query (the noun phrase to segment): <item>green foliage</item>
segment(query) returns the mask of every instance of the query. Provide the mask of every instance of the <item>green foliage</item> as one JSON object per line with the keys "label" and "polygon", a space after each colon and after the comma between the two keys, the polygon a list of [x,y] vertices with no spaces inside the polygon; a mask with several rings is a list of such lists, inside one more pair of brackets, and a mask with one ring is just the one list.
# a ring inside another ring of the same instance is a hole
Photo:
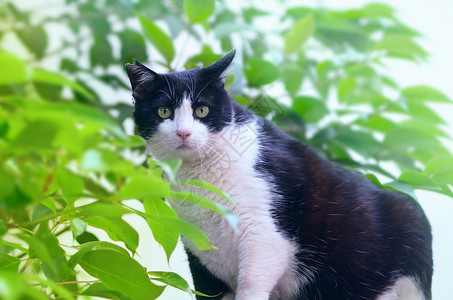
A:
{"label": "green foliage", "polygon": [[[80,296],[95,296],[116,299],[150,299],[158,297],[167,285],[195,294],[184,279],[171,272],[146,271],[134,258],[141,236],[123,217],[132,214],[145,220],[156,241],[162,246],[169,260],[181,233],[189,238],[202,250],[215,248],[199,228],[180,219],[164,199],[197,204],[226,218],[234,228],[237,218],[231,209],[196,194],[175,190],[175,186],[186,185],[222,197],[234,208],[234,199],[215,187],[199,181],[176,182],[175,174],[180,165],[180,160],[156,162],[143,156],[143,139],[125,133],[133,109],[127,102],[130,92],[123,66],[135,58],[153,67],[168,70],[207,65],[219,58],[221,54],[235,47],[239,55],[236,62],[244,70],[234,72],[234,82],[226,81],[236,100],[273,121],[294,137],[309,144],[326,157],[365,174],[371,181],[384,188],[395,189],[414,196],[414,188],[434,191],[452,197],[453,157],[442,141],[452,139],[444,131],[445,122],[432,107],[437,103],[451,104],[451,99],[440,91],[425,85],[400,88],[384,67],[392,59],[420,62],[426,59],[428,53],[417,44],[418,33],[398,20],[392,8],[383,4],[369,4],[360,8],[343,11],[306,7],[286,7],[283,16],[271,10],[252,7],[246,2],[238,7],[229,7],[227,1],[118,1],[114,0],[82,2],[68,0],[57,14],[46,14],[45,1],[37,1],[36,9],[24,8],[14,1],[1,2],[0,14],[0,111],[0,299],[41,299],[56,298],[73,299]],[[99,232],[103,232],[120,245],[98,240]],[[270,31],[262,24],[275,24]],[[187,51],[188,42],[196,47]],[[133,198],[140,208],[130,204]],[[93,281],[81,282],[91,276]]]}

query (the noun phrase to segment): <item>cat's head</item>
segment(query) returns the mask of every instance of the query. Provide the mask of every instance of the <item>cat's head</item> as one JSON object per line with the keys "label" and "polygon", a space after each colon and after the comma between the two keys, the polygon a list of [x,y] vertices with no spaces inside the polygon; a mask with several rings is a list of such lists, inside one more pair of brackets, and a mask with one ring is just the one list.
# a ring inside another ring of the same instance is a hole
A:
{"label": "cat's head", "polygon": [[236,51],[232,50],[212,65],[202,68],[164,74],[159,74],[151,70],[137,61],[133,64],[126,64],[127,72],[131,83],[133,95],[135,102],[134,118],[140,135],[147,140],[147,147],[149,152],[159,159],[165,159],[179,157],[184,159],[197,158],[211,146],[210,144],[221,131],[232,122],[233,115],[232,102],[224,87],[225,81],[223,75],[235,55]]}

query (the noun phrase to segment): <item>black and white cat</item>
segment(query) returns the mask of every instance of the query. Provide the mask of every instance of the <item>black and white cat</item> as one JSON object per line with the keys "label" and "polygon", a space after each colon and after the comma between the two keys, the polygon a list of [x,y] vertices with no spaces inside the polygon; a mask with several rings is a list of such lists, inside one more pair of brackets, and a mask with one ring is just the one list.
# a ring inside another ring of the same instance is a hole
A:
{"label": "black and white cat", "polygon": [[178,175],[179,179],[202,179],[230,194],[238,206],[233,206],[220,197],[215,200],[233,209],[238,215],[238,231],[231,228],[226,220],[216,214],[194,205],[174,205],[180,217],[195,224],[205,231],[218,250],[199,251],[190,240],[183,238],[196,289],[206,294],[217,295],[217,299],[257,300],[266,299],[329,299],[334,300],[349,299],[404,300],[431,299],[432,255],[430,226],[420,206],[411,198],[403,194],[378,188],[361,175],[322,158],[307,146],[291,138],[272,124],[236,103],[225,90],[223,74],[235,55],[234,49],[209,67],[165,74],[157,74],[138,62],[126,66],[131,83],[135,102],[134,118],[140,135],[146,139],[148,153],[158,159],[181,158],[183,163]]}

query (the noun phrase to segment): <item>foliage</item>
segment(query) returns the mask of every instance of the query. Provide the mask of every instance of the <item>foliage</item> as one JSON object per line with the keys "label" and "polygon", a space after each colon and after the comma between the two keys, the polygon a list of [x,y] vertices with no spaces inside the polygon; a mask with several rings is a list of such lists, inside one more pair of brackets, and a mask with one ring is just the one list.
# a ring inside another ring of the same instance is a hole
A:
{"label": "foliage", "polygon": [[[179,219],[162,198],[170,198],[196,203],[227,217],[234,227],[235,218],[228,209],[203,197],[174,190],[174,174],[179,165],[178,161],[155,162],[142,155],[143,139],[125,134],[133,107],[119,96],[131,94],[122,66],[134,58],[165,71],[207,65],[235,46],[239,55],[236,63],[244,70],[234,72],[234,81],[229,87],[236,100],[275,122],[286,132],[311,145],[328,158],[364,173],[377,184],[412,194],[414,189],[425,189],[452,196],[453,157],[441,140],[452,140],[442,129],[445,124],[432,107],[433,103],[451,103],[451,99],[428,85],[400,88],[384,67],[392,59],[420,62],[426,59],[428,53],[417,44],[418,33],[398,20],[392,8],[382,4],[369,4],[361,8],[343,11],[304,7],[286,8],[283,14],[256,8],[246,3],[230,8],[226,1],[202,0],[145,1],[84,1],[64,0],[55,14],[47,13],[46,1],[36,1],[31,9],[7,1],[0,10],[0,37],[3,49],[0,53],[0,227],[0,297],[6,299],[32,298],[45,299],[49,297],[71,299],[79,295],[98,296],[115,299],[149,299],[158,297],[164,289],[162,283],[192,293],[187,283],[176,274],[167,272],[147,272],[134,258],[139,239],[137,231],[122,218],[131,213],[146,220],[156,240],[170,258],[180,234],[187,236],[202,250],[214,247],[200,229]],[[201,187],[229,199],[228,195],[204,183],[193,181],[182,183]],[[95,234],[101,230],[120,245],[99,240]],[[21,44],[19,55],[9,45],[15,41]]]}

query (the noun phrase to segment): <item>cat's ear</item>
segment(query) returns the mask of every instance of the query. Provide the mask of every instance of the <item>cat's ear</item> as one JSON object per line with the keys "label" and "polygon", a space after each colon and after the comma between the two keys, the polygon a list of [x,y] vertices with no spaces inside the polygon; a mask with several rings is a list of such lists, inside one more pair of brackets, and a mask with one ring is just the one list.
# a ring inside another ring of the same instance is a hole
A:
{"label": "cat's ear", "polygon": [[159,75],[142,64],[136,60],[134,60],[134,64],[126,64],[126,68],[128,76],[130,80],[131,85],[133,92],[140,84],[145,83],[150,83],[156,79]]}
{"label": "cat's ear", "polygon": [[211,78],[216,77],[218,77],[223,80],[224,75],[227,71],[227,69],[230,65],[235,55],[236,51],[235,49],[232,49],[224,56],[218,60],[214,63],[206,67],[201,69],[202,73],[206,76]]}

